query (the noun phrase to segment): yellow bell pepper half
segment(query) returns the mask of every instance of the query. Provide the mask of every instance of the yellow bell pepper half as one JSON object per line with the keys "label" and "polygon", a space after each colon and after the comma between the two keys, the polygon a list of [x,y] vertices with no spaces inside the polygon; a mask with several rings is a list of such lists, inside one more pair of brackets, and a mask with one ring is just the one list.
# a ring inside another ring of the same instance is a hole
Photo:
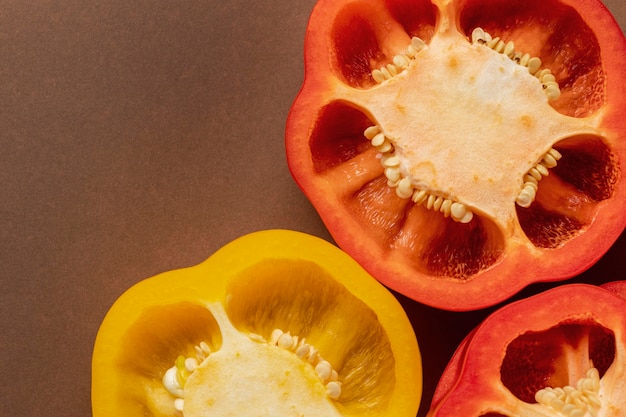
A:
{"label": "yellow bell pepper half", "polygon": [[199,416],[377,416],[412,417],[417,414],[422,392],[422,372],[420,352],[411,323],[396,298],[340,249],[325,240],[299,232],[284,230],[268,230],[248,234],[229,243],[199,265],[161,274],[138,283],[121,295],[104,318],[95,342],[92,366],[92,408],[94,417]]}

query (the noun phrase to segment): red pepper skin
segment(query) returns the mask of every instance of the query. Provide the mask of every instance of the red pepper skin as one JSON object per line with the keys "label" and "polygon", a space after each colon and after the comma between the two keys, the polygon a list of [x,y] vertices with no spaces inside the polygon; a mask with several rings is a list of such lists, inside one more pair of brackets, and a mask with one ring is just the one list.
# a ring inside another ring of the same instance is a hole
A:
{"label": "red pepper skin", "polygon": [[[601,376],[605,389],[604,415],[618,417],[624,414],[615,414],[612,410],[626,410],[626,296],[626,281],[617,281],[598,286],[584,284],[574,284],[564,285],[507,305],[497,310],[484,320],[459,346],[442,375],[432,400],[428,417],[478,417],[488,415],[516,415],[532,401],[519,399],[519,393],[525,391],[527,387],[506,385],[504,381],[505,368],[512,362],[519,360],[524,373],[530,374],[548,369],[550,375],[543,375],[546,380],[556,374],[571,371],[563,368],[558,353],[563,349],[575,353],[574,357],[585,359],[585,355],[590,355],[596,359],[601,370]],[[529,353],[529,357],[542,360],[528,363],[527,357],[509,357],[509,364],[504,367],[505,358],[515,341],[528,334],[546,334],[545,338],[538,338],[544,345],[528,347],[539,352],[558,352],[550,365],[539,363],[545,358]],[[570,331],[577,326],[584,329],[600,329],[614,338],[614,343],[593,344],[587,348],[579,341],[586,340],[585,332]]]}

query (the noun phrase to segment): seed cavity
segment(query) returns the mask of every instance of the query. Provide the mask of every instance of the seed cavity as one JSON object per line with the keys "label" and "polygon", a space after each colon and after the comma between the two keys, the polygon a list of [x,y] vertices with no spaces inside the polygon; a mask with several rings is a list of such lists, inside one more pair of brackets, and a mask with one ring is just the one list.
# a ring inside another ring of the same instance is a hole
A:
{"label": "seed cavity", "polygon": [[600,379],[598,370],[593,367],[587,371],[586,376],[578,380],[575,387],[571,386],[559,387],[555,388],[547,387],[538,391],[535,396],[535,400],[540,404],[566,417],[578,417],[589,416],[596,417],[601,407],[599,392],[600,388]]}
{"label": "seed cavity", "polygon": [[[268,342],[262,336],[254,333],[249,334],[250,339],[258,343],[266,343],[292,352],[298,357],[312,366],[320,380],[325,386],[327,394],[331,400],[338,400],[341,394],[341,382],[338,378],[338,373],[327,360],[322,357],[313,345],[306,343],[305,338],[300,338],[278,329],[274,329]],[[174,396],[174,408],[182,413],[184,408],[185,386],[188,379],[202,362],[208,358],[211,353],[210,346],[204,341],[194,347],[197,356],[187,358],[182,355],[178,355],[174,365],[166,371],[161,382],[168,392]]]}
{"label": "seed cavity", "polygon": [[482,28],[478,27],[473,30],[471,35],[472,43],[484,45],[489,48],[503,54],[522,66],[527,67],[529,73],[535,76],[541,82],[543,90],[548,100],[552,101],[560,98],[561,92],[556,78],[548,68],[541,69],[542,62],[540,58],[536,57],[532,57],[528,54],[523,53],[515,50],[514,42],[510,41],[506,42],[498,37],[492,37],[489,33],[485,32]]}
{"label": "seed cavity", "polygon": [[552,148],[542,157],[544,158],[532,168],[524,175],[521,190],[516,199],[516,203],[521,207],[528,208],[533,202],[535,200],[539,182],[542,178],[549,175],[549,168],[552,168],[556,166],[558,161],[562,156],[556,149]]}
{"label": "seed cavity", "polygon": [[419,53],[421,51],[427,47],[426,43],[418,37],[413,37],[411,43],[403,53],[396,55],[392,58],[392,62],[378,69],[374,69],[371,74],[373,79],[378,83],[381,83],[396,76],[406,69]]}
{"label": "seed cavity", "polygon": [[399,197],[405,199],[411,198],[416,205],[422,205],[429,209],[443,213],[444,217],[450,217],[457,222],[466,223],[470,222],[473,217],[473,213],[466,205],[441,196],[437,196],[415,186],[410,176],[402,172],[400,158],[395,154],[395,150],[391,141],[384,136],[379,126],[375,125],[365,128],[364,135],[378,151],[381,155],[381,163],[384,169],[384,174],[387,179],[387,184],[394,189]]}

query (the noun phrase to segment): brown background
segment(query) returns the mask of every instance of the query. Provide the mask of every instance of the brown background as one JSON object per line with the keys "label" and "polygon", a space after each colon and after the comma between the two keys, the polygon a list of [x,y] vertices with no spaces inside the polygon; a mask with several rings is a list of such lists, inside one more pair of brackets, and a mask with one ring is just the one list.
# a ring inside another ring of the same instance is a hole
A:
{"label": "brown background", "polygon": [[[24,1],[0,1],[0,237],[1,292],[0,297],[0,416],[90,416],[90,365],[93,343],[101,320],[115,299],[134,283],[163,271],[197,264],[227,242],[243,234],[267,228],[284,228],[304,231],[331,240],[320,219],[291,178],[285,162],[283,143],[285,119],[303,78],[302,49],[305,26],[315,1],[198,1],[194,0]],[[491,310],[462,314],[433,310],[399,296],[412,318],[422,351],[425,370],[425,391],[420,416],[424,415],[438,376],[461,338]],[[625,234],[601,262],[577,280],[598,282],[625,277],[626,238]],[[626,29],[626,4],[621,0],[605,0],[622,26]],[[535,285],[523,293],[532,293],[548,285]]]}

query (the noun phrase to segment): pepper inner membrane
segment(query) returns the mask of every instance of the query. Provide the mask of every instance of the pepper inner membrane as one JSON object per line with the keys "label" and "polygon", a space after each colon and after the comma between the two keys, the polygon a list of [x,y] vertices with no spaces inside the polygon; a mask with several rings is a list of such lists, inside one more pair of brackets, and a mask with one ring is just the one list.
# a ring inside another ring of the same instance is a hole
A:
{"label": "pepper inner membrane", "polygon": [[[117,361],[120,370],[119,374],[124,376],[120,384],[120,400],[127,403],[128,415],[176,416],[171,395],[167,391],[162,382],[163,376],[181,354],[188,357],[197,355],[193,347],[203,343],[208,344],[213,351],[218,350],[222,344],[222,336],[215,317],[205,306],[191,302],[182,302],[174,304],[149,307],[127,331],[122,341],[123,354]],[[130,410],[143,410],[136,414]]]}
{"label": "pepper inner membrane", "polygon": [[[412,0],[414,1],[372,2],[352,2],[343,7],[334,17],[332,39],[334,63],[333,68],[340,79],[345,83],[356,88],[368,88],[376,85],[371,76],[371,70],[390,60],[396,50],[401,49],[407,33],[413,36],[418,36],[423,39],[430,39],[433,35],[438,17],[438,10],[429,0]],[[377,24],[386,18],[398,21],[399,25],[393,29],[395,33],[389,34],[389,27]]]}
{"label": "pepper inner membrane", "polygon": [[272,337],[275,328],[304,340],[319,351],[319,355],[329,362],[336,371],[341,382],[341,394],[337,401],[339,405],[354,414],[376,413],[385,408],[395,385],[395,361],[387,335],[376,315],[365,303],[354,296],[319,265],[303,260],[267,260],[256,265],[232,281],[228,288],[226,311],[236,329],[244,333],[257,334],[269,341]]}
{"label": "pepper inner membrane", "polygon": [[555,147],[563,156],[556,167],[550,170],[550,175],[541,179],[536,199],[529,208],[516,207],[519,222],[527,237],[535,246],[543,248],[557,248],[583,231],[594,220],[596,204],[612,196],[617,182],[618,170],[615,157],[601,138],[593,135],[579,135],[560,141]]}
{"label": "pepper inner membrane", "polygon": [[528,403],[536,403],[535,394],[540,390],[547,387],[555,387],[576,386],[576,382],[592,368],[596,368],[601,378],[613,362],[616,354],[615,337],[612,331],[592,321],[581,321],[577,322],[564,322],[543,332],[529,332],[521,335],[509,344],[501,368],[501,381],[519,399]]}

